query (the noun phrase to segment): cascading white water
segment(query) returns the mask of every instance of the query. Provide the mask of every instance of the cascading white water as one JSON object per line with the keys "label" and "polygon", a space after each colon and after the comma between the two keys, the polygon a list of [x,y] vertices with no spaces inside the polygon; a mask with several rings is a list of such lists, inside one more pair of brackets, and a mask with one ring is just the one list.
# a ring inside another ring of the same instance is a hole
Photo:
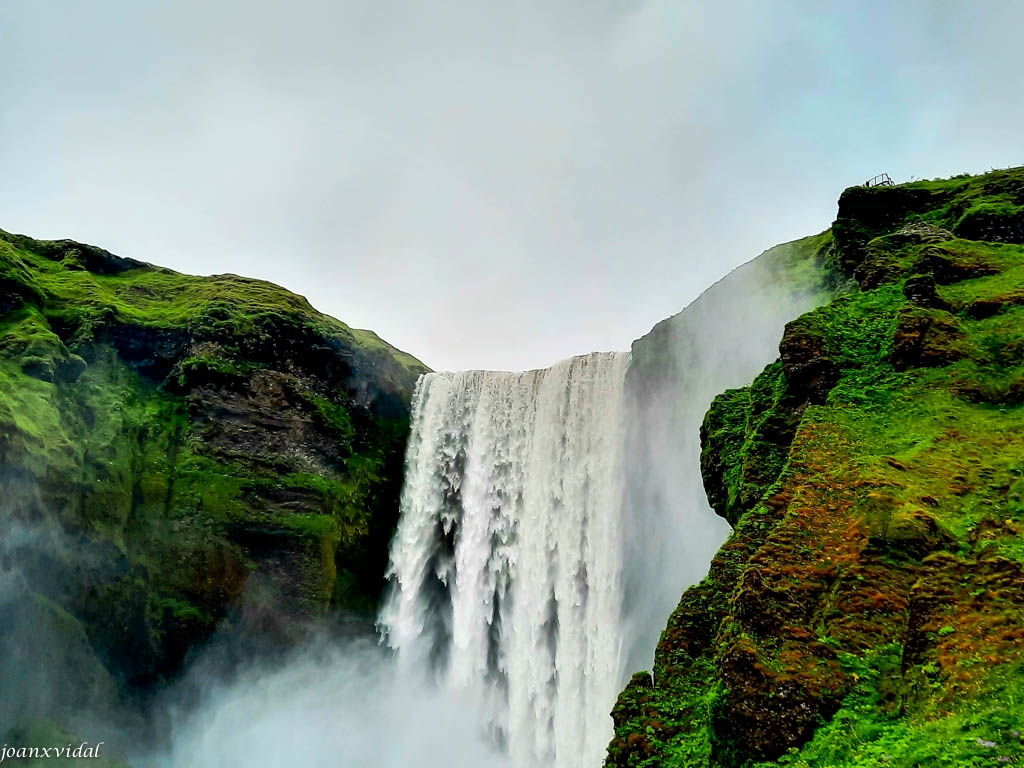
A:
{"label": "cascading white water", "polygon": [[600,765],[613,728],[609,713],[622,682],[624,657],[620,626],[622,595],[623,389],[629,354],[597,353],[567,360],[549,369],[517,373],[492,372],[434,373],[421,377],[415,394],[400,521],[391,552],[392,591],[379,620],[388,643],[399,651],[400,663],[431,670],[442,685],[477,692],[495,743],[504,747],[516,766],[592,767]]}

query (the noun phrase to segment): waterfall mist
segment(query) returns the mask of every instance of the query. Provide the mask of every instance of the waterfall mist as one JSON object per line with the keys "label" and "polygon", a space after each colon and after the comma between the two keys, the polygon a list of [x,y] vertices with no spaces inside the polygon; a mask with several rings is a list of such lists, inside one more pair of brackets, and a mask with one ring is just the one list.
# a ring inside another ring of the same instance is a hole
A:
{"label": "waterfall mist", "polygon": [[0,501],[0,737],[8,737],[5,731],[41,718],[53,718],[82,733],[104,732],[110,734],[138,725],[139,718],[119,706],[115,680],[95,656],[82,626],[57,602],[71,567],[84,571],[102,567],[108,552],[99,551],[57,527],[24,513],[37,502],[39,490],[31,479],[0,465],[0,486],[6,494]]}
{"label": "waterfall mist", "polygon": [[771,249],[718,281],[680,313],[656,325],[651,332],[633,344],[633,362],[626,378],[625,414],[627,427],[625,456],[627,540],[625,548],[628,669],[649,669],[660,633],[684,590],[704,577],[710,562],[731,528],[709,508],[700,471],[700,426],[713,398],[727,389],[745,386],[776,356],[786,322],[821,304],[828,295],[817,269],[800,274],[785,262],[800,241]]}
{"label": "waterfall mist", "polygon": [[413,768],[502,768],[504,762],[483,739],[472,701],[400,672],[390,655],[369,640],[341,642],[334,640],[306,646],[274,666],[254,665],[236,674],[230,684],[218,684],[206,679],[207,666],[202,663],[181,688],[191,693],[183,696],[180,689],[167,705],[171,724],[170,745],[156,753],[134,757],[131,764],[140,768],[218,768],[258,764],[270,768]]}

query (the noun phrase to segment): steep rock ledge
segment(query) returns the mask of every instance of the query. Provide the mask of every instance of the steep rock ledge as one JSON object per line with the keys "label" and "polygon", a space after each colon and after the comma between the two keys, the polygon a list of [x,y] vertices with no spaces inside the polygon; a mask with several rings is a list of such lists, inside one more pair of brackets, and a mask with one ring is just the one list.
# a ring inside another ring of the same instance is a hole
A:
{"label": "steep rock ledge", "polygon": [[612,712],[616,727],[607,763],[616,766],[959,766],[1016,762],[1024,757],[1024,643],[1024,479],[1024,310],[1016,297],[1024,277],[1021,219],[1024,170],[843,193],[833,233],[832,261],[861,285],[857,290],[788,324],[779,357],[750,387],[720,395],[704,420],[702,465],[709,499],[735,527],[703,582],[685,593],[659,642],[653,673],[635,675]]}

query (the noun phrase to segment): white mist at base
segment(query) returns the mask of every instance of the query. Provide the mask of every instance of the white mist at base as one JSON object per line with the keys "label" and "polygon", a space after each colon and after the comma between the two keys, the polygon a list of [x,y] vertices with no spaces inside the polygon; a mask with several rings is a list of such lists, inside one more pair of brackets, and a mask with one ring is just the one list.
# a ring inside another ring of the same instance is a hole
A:
{"label": "white mist at base", "polygon": [[422,376],[415,394],[401,515],[391,554],[392,593],[381,614],[381,625],[403,668],[427,670],[444,690],[475,696],[494,743],[508,753],[515,766],[578,768],[600,765],[613,728],[609,714],[623,679],[624,657],[619,627],[622,604],[623,389],[629,354],[597,353],[564,361],[549,369],[516,373],[474,371]]}
{"label": "white mist at base", "polygon": [[506,762],[482,737],[474,704],[448,691],[425,685],[402,674],[389,656],[368,644],[349,644],[328,650],[298,654],[290,663],[272,670],[257,665],[226,686],[214,685],[175,723],[170,749],[158,757],[131,758],[132,765],[148,768],[231,768],[256,765],[267,768],[506,768]]}

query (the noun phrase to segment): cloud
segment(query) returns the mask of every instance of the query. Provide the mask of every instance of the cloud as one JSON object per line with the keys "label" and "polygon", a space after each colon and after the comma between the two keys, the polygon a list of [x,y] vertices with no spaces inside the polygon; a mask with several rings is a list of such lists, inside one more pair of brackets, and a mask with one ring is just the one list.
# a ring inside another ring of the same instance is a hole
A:
{"label": "cloud", "polygon": [[886,169],[898,179],[984,170],[1020,161],[1015,130],[1024,109],[1009,36],[1024,20],[1024,9],[1014,3],[788,3],[564,2],[489,3],[329,2],[325,0],[135,3],[124,0],[84,6],[41,0],[0,10],[4,65],[0,70],[0,160],[8,170],[0,186],[5,229],[94,241],[117,252],[198,273],[233,271],[279,281],[348,323],[370,328],[437,368],[528,368],[596,349],[621,349],[732,268],[770,245],[827,228],[840,188]]}

